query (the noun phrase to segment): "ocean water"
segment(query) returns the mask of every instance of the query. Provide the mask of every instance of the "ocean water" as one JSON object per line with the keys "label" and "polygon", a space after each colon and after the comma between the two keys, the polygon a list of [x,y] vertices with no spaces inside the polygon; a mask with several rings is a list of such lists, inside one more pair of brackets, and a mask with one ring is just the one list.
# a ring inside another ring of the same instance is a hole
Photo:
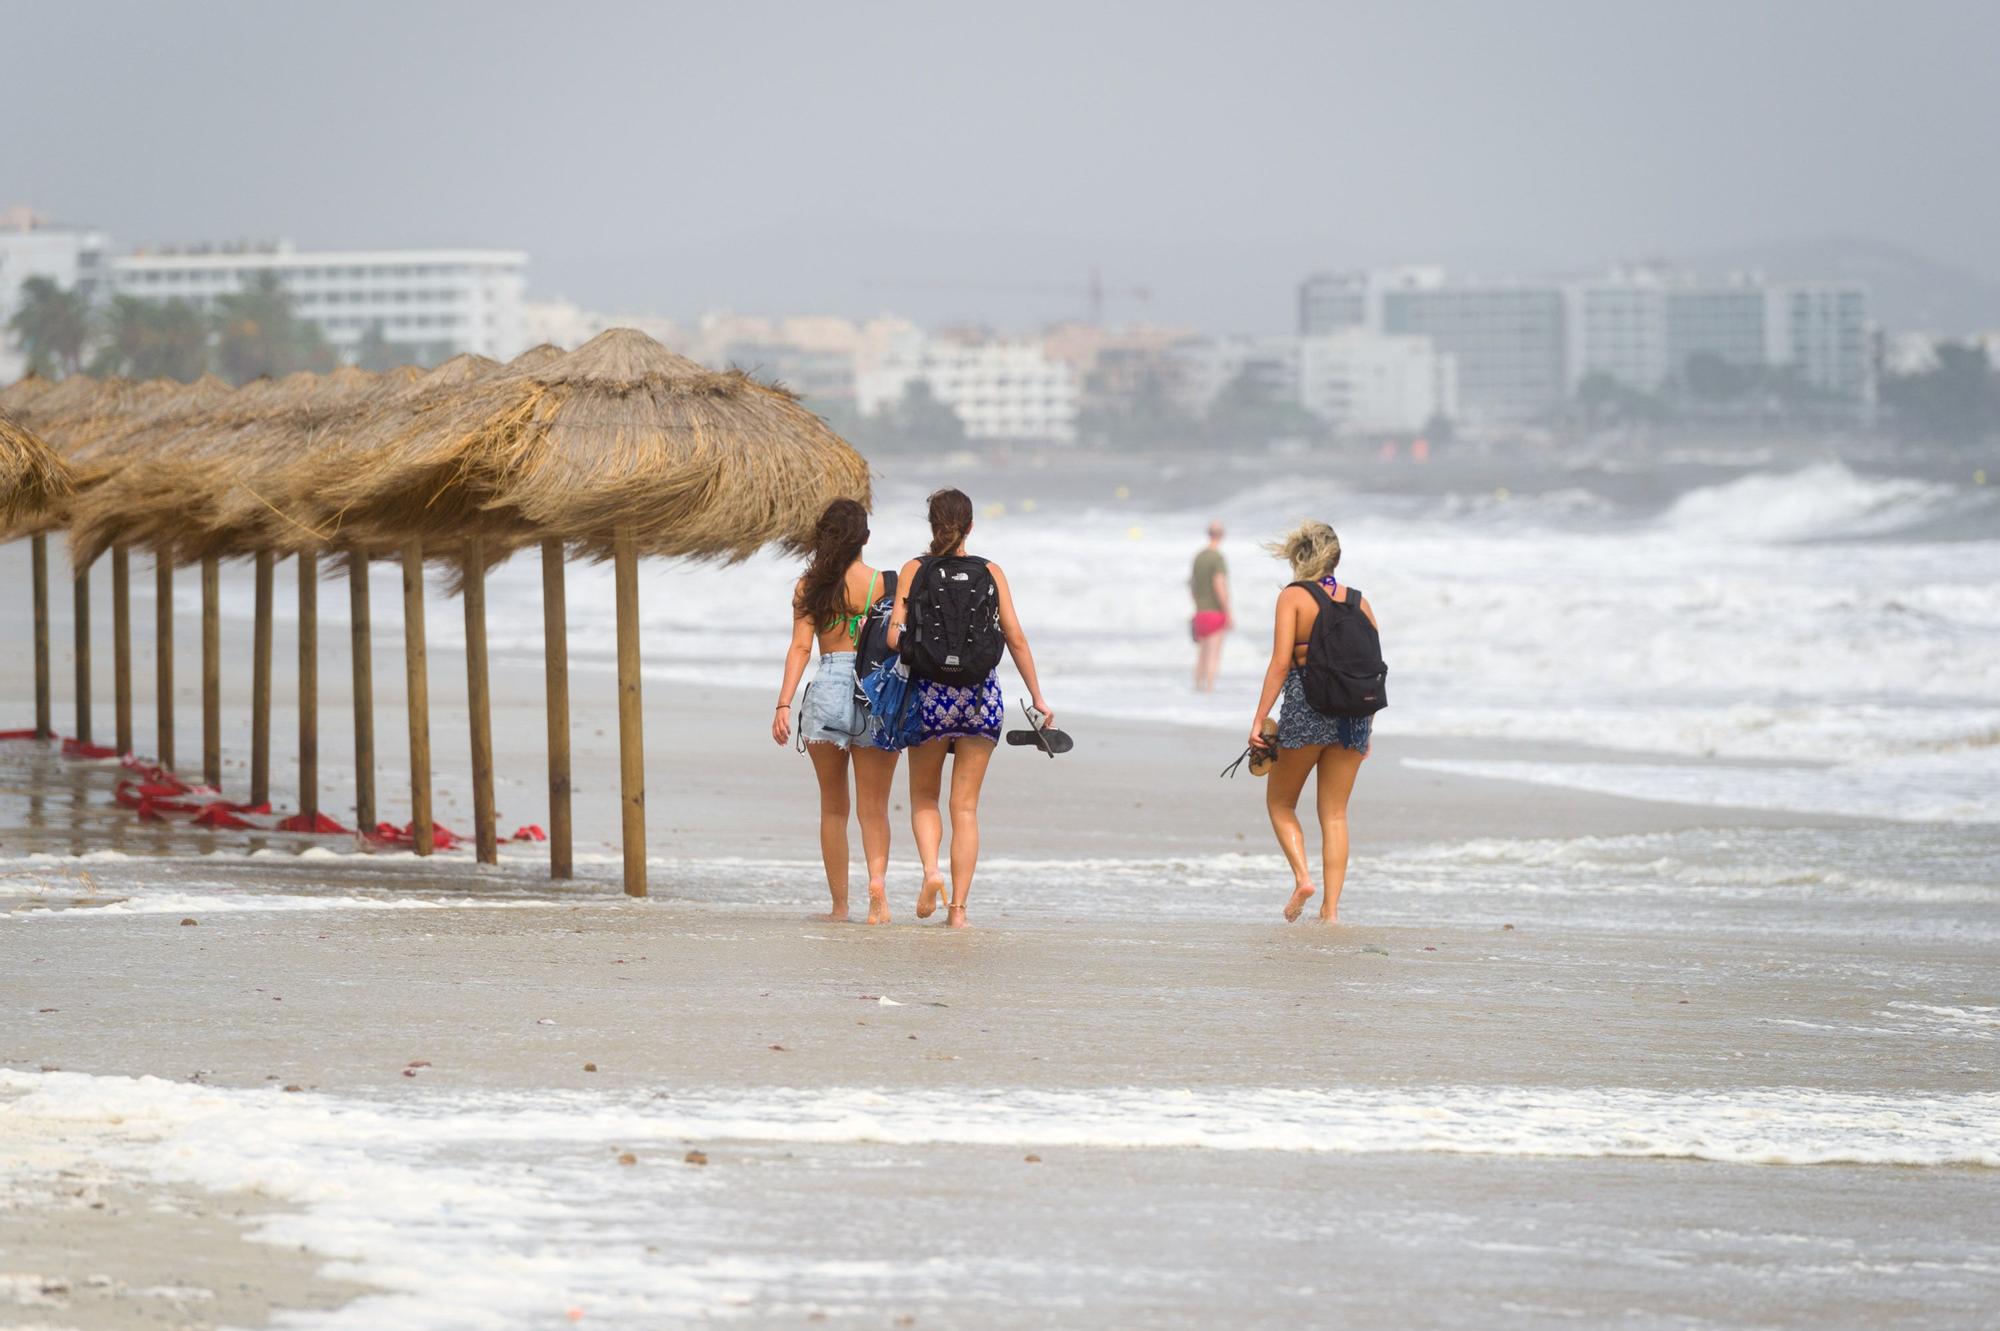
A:
{"label": "ocean water", "polygon": [[[1783,471],[1752,471],[1638,504],[1604,476],[1533,495],[1364,493],[1332,479],[1219,480],[1199,508],[1177,495],[1143,504],[1052,478],[1038,499],[1036,476],[998,475],[972,545],[1006,567],[1052,703],[1066,713],[1246,729],[1267,657],[1270,607],[1289,574],[1259,546],[1306,515],[1331,521],[1343,537],[1342,576],[1365,590],[1383,623],[1393,702],[1375,732],[1385,746],[1406,735],[1573,742],[1661,758],[1652,770],[1586,763],[1516,766],[1496,774],[1566,786],[1724,806],[1967,823],[2000,821],[2000,489],[1860,475],[1835,462]],[[648,668],[656,677],[768,688],[780,672],[796,561],[765,555],[729,568],[647,565],[642,602]],[[1199,698],[1188,687],[1186,571],[1209,517],[1226,521],[1240,630],[1226,644],[1219,694]],[[579,667],[609,669],[614,651],[609,569],[578,567],[571,572],[569,645]],[[891,479],[880,488],[870,560],[893,566],[922,548],[922,486]],[[539,604],[538,566],[526,557],[497,570],[490,593],[496,603]],[[526,614],[495,617],[495,652],[539,657],[539,620]],[[452,641],[456,620],[436,615],[439,641]]]}
{"label": "ocean water", "polygon": [[[1327,476],[1275,477],[1237,467],[1215,473],[1134,461],[1126,488],[1108,471],[992,467],[879,479],[870,561],[891,568],[924,548],[923,493],[944,480],[966,486],[980,510],[974,546],[1006,567],[1052,703],[1065,714],[1246,730],[1268,655],[1269,611],[1289,572],[1261,546],[1304,516],[1330,520],[1344,539],[1342,576],[1367,592],[1383,624],[1392,706],[1378,718],[1376,735],[1562,742],[1620,751],[1651,765],[1580,760],[1464,770],[1557,786],[1728,807],[1966,824],[2000,822],[2000,487],[1862,474],[1836,461],[1785,466],[1765,464],[1655,474],[1593,468],[1531,492],[1453,487],[1446,473],[1430,493],[1380,493]],[[769,552],[732,566],[642,563],[641,621],[649,677],[769,690],[781,673],[797,559]],[[1225,521],[1239,627],[1226,642],[1219,693],[1200,697],[1189,689],[1187,567],[1211,517]],[[541,660],[539,559],[525,552],[490,575],[489,641],[496,659]],[[609,672],[616,661],[611,569],[574,563],[569,568],[569,643],[573,669]],[[441,648],[463,642],[459,615],[433,611],[427,631]],[[377,607],[395,604],[398,570],[375,564]],[[395,650],[400,622],[377,609],[378,651]],[[196,613],[196,589],[181,579],[182,613]],[[1001,667],[1010,698],[1021,691],[1011,665]],[[249,603],[231,592],[225,614]]]}

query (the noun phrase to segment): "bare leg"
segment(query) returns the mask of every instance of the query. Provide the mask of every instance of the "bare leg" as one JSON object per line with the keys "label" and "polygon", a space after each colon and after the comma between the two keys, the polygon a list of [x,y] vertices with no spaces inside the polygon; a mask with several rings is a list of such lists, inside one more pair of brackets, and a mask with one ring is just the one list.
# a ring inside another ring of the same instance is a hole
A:
{"label": "bare leg", "polygon": [[1213,692],[1219,668],[1219,664],[1225,633],[1219,631],[1200,641],[1196,674],[1196,689],[1201,692]]}
{"label": "bare leg", "polygon": [[858,808],[858,815],[868,873],[869,925],[891,923],[885,883],[890,841],[889,798],[899,754],[869,747],[856,747],[851,754]]}
{"label": "bare leg", "polygon": [[967,901],[979,853],[978,801],[986,772],[996,745],[990,740],[960,738],[953,763],[950,808],[952,832],[951,852],[952,894],[947,924],[951,927],[965,927]]}
{"label": "bare leg", "polygon": [[1314,770],[1323,751],[1319,746],[1280,749],[1275,767],[1266,778],[1267,810],[1280,847],[1294,875],[1295,888],[1283,911],[1287,922],[1297,921],[1305,903],[1316,890],[1308,868],[1302,827],[1296,813],[1296,805],[1306,779]]}
{"label": "bare leg", "polygon": [[849,918],[848,891],[848,844],[846,827],[850,812],[848,774],[849,754],[832,743],[814,742],[804,746],[811,758],[820,789],[820,839],[824,866],[831,899],[831,909],[825,918],[832,922],[843,922]]}
{"label": "bare leg", "polygon": [[1323,879],[1324,893],[1319,914],[1321,921],[1330,923],[1336,921],[1338,902],[1343,887],[1349,853],[1347,805],[1364,754],[1339,746],[1327,746],[1318,764],[1317,807],[1323,840]]}
{"label": "bare leg", "polygon": [[916,909],[917,918],[927,918],[935,912],[938,897],[945,885],[939,866],[939,855],[943,832],[939,806],[943,767],[948,743],[942,739],[921,744],[909,750],[909,780],[912,828],[923,870],[923,884]]}

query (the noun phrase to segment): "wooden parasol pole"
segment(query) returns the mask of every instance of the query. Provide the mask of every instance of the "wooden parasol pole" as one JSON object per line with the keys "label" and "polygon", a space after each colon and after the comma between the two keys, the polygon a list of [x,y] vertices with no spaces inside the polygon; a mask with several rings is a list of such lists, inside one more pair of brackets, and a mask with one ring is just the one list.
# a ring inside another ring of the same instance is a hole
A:
{"label": "wooden parasol pole", "polygon": [[639,610],[635,542],[629,528],[621,528],[614,537],[617,660],[618,664],[622,834],[625,894],[640,897],[648,895],[646,846],[642,701],[640,674]]}
{"label": "wooden parasol pole", "polygon": [[422,542],[414,539],[404,545],[402,552],[402,578],[411,774],[412,830],[415,853],[428,856],[434,849],[431,797],[430,744],[428,717],[427,670],[424,620]]}
{"label": "wooden parasol pole", "polygon": [[203,783],[212,789],[221,790],[220,699],[220,655],[219,558],[209,555],[201,561],[202,633]]}
{"label": "wooden parasol pole", "polygon": [[115,746],[121,757],[134,753],[132,714],[132,696],[129,587],[129,553],[125,544],[117,543],[112,546],[111,570],[112,582],[114,671],[114,720]]}
{"label": "wooden parasol pole", "polygon": [[566,596],[563,543],[556,539],[545,539],[541,545],[544,609],[547,744],[549,804],[550,875],[557,880],[573,877],[570,737],[566,629]]}
{"label": "wooden parasol pole", "polygon": [[317,615],[318,556],[316,551],[302,551],[295,558],[298,583],[298,737],[299,813],[308,830],[312,830],[319,813],[317,779],[318,766]]}
{"label": "wooden parasol pole", "polygon": [[348,559],[353,696],[357,826],[364,835],[375,830],[376,820],[372,669],[371,616],[368,580],[369,557],[359,549],[350,549]]}
{"label": "wooden parasol pole", "polygon": [[91,708],[91,645],[89,564],[73,568],[73,616],[75,711],[75,738],[86,745],[92,741]]}
{"label": "wooden parasol pole", "polygon": [[165,549],[156,549],[154,555],[155,572],[156,758],[161,767],[171,771],[175,766],[174,644],[173,564]]}
{"label": "wooden parasol pole", "polygon": [[50,612],[48,578],[47,538],[43,533],[31,537],[32,590],[35,688],[35,730],[38,738],[45,739],[53,736],[53,717],[49,634]]}
{"label": "wooden parasol pole", "polygon": [[253,639],[252,728],[251,783],[249,801],[253,806],[269,802],[273,598],[274,592],[274,557],[269,551],[259,551],[254,558],[255,581]]}
{"label": "wooden parasol pole", "polygon": [[474,792],[475,853],[480,864],[497,864],[497,830],[495,824],[493,750],[485,607],[485,561],[483,540],[475,537],[465,541],[462,567],[471,762]]}

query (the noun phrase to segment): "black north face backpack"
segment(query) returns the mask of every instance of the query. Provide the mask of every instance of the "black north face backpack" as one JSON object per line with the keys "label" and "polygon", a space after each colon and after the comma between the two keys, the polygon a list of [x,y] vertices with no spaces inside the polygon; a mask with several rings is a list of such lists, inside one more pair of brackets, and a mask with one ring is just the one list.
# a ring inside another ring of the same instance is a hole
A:
{"label": "black north face backpack", "polygon": [[1306,588],[1320,599],[1320,610],[1310,633],[1304,670],[1304,690],[1307,704],[1325,716],[1340,718],[1367,718],[1386,706],[1386,669],[1377,630],[1360,608],[1361,592],[1349,585],[1345,601],[1335,602],[1324,587],[1311,581],[1290,584]]}
{"label": "black north face backpack", "polygon": [[997,584],[984,559],[965,555],[923,558],[908,591],[905,631],[899,645],[900,654],[913,676],[953,686],[969,686],[981,682],[997,666],[1006,646],[1000,626]]}

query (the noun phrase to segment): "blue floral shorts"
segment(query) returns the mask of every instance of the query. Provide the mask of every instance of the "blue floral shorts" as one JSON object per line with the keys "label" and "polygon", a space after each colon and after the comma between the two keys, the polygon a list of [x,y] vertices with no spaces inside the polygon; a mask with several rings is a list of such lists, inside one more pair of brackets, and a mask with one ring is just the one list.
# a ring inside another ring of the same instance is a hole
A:
{"label": "blue floral shorts", "polygon": [[1278,747],[1285,748],[1336,746],[1366,754],[1371,745],[1373,717],[1351,718],[1329,717],[1313,709],[1306,701],[1302,668],[1294,667],[1288,674],[1283,686],[1283,706],[1279,719]]}
{"label": "blue floral shorts", "polygon": [[916,693],[915,704],[919,709],[921,733],[919,743],[942,738],[981,738],[998,742],[1005,715],[1004,700],[995,670],[976,686],[952,686],[925,679],[912,680]]}

